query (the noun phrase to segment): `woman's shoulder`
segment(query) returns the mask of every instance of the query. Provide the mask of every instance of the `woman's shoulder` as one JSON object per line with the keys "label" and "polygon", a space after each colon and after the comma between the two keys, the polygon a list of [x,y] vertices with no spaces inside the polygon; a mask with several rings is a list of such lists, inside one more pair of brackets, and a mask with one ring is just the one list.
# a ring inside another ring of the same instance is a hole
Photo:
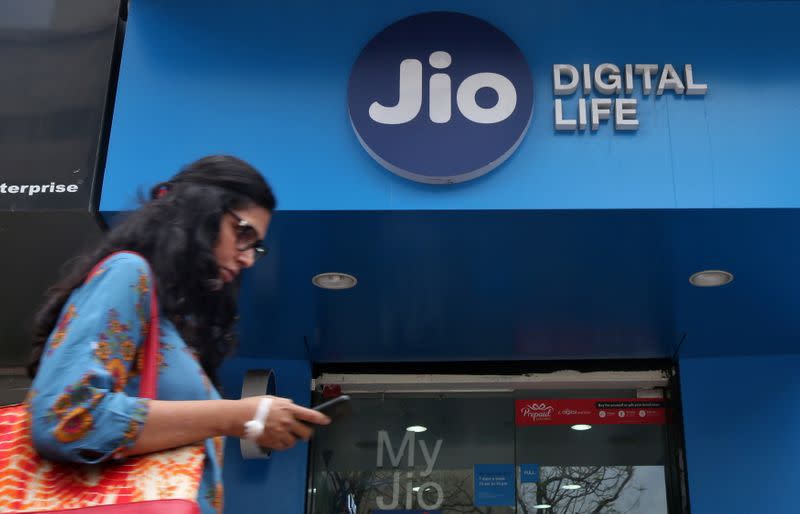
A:
{"label": "woman's shoulder", "polygon": [[124,251],[126,252],[118,252],[107,257],[97,265],[87,278],[86,284],[99,278],[123,280],[128,278],[149,280],[150,270],[149,264],[144,257],[137,253]]}

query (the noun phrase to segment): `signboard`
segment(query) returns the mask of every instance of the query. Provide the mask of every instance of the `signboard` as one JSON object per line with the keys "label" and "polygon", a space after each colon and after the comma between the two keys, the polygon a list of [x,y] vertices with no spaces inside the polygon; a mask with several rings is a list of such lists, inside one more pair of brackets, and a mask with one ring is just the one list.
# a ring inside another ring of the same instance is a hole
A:
{"label": "signboard", "polygon": [[474,506],[513,506],[515,503],[515,468],[513,464],[478,464],[474,466]]}
{"label": "signboard", "polygon": [[119,1],[87,0],[80,2],[80,8],[70,8],[70,2],[13,0],[0,3],[0,28],[4,37],[0,38],[0,55],[3,66],[0,90],[0,211],[72,210],[89,212],[97,179],[98,158],[103,152],[101,143],[104,123],[108,123],[106,104],[112,77],[112,65],[119,24]]}
{"label": "signboard", "polygon": [[505,33],[479,18],[456,12],[430,12],[404,18],[387,27],[366,44],[352,68],[348,88],[348,109],[352,126],[363,147],[380,164],[397,175],[419,182],[442,184],[461,182],[481,176],[505,161],[516,149],[527,131],[533,109],[533,84],[529,66],[520,49]]}
{"label": "signboard", "polygon": [[613,424],[664,424],[666,420],[666,414],[665,403],[663,399],[556,399],[552,400],[542,399],[516,401],[516,425],[521,426],[590,424],[590,425]]}
{"label": "signboard", "polygon": [[525,483],[538,483],[539,479],[539,464],[520,464],[520,482],[524,484]]}

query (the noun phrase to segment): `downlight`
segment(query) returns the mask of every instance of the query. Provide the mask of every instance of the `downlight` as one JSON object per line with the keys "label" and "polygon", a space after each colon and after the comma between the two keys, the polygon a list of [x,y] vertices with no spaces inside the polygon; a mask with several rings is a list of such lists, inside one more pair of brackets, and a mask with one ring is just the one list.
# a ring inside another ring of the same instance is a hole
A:
{"label": "downlight", "polygon": [[733,274],[723,270],[704,270],[692,274],[688,282],[697,287],[718,287],[726,285],[733,281]]}
{"label": "downlight", "polygon": [[312,279],[312,283],[318,287],[331,290],[339,290],[348,289],[354,287],[357,283],[356,277],[345,273],[333,272],[329,272],[316,275]]}

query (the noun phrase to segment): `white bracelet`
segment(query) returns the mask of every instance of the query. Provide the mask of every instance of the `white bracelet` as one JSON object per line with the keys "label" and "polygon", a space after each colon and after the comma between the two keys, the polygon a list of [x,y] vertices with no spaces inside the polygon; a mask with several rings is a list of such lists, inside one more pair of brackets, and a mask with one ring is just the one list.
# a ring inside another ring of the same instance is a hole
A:
{"label": "white bracelet", "polygon": [[258,439],[264,433],[266,419],[267,419],[272,402],[272,398],[262,398],[259,403],[253,419],[245,423],[244,427],[245,431],[244,438],[251,441]]}

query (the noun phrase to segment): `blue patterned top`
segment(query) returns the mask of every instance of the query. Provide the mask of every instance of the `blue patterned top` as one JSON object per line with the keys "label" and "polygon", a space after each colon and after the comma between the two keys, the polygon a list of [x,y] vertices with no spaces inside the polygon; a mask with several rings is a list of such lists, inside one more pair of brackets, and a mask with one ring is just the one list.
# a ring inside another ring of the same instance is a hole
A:
{"label": "blue patterned top", "polygon": [[[46,458],[67,462],[94,463],[117,457],[133,445],[148,413],[148,399],[138,398],[142,346],[147,336],[150,307],[151,276],[146,261],[136,253],[121,253],[110,258],[79,288],[75,290],[66,302],[56,326],[45,347],[38,373],[33,382],[29,399],[33,419],[32,430],[36,448]],[[160,341],[158,387],[158,400],[205,400],[221,398],[202,369],[192,349],[187,346],[172,323],[162,318],[160,322]],[[203,514],[210,514],[222,511],[222,463],[223,437],[206,440],[206,455],[199,500]]]}

